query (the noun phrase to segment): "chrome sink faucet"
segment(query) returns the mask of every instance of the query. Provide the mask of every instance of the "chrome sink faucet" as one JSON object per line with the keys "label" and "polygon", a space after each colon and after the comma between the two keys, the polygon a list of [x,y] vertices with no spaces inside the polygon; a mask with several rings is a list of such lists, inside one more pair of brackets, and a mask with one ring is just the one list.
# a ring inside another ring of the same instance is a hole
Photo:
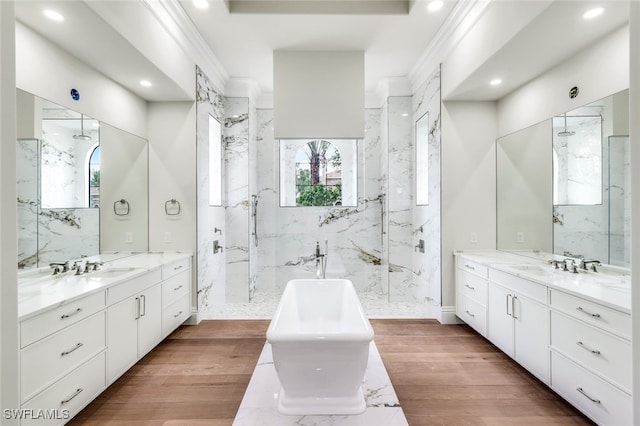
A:
{"label": "chrome sink faucet", "polygon": [[53,271],[54,276],[59,274],[64,273],[69,271],[69,261],[64,261],[66,262],[53,262],[49,264]]}

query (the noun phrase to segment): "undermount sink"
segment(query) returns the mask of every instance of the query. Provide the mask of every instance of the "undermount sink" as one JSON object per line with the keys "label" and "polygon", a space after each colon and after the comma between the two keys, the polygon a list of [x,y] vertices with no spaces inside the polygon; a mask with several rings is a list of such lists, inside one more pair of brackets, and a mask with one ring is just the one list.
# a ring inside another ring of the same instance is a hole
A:
{"label": "undermount sink", "polygon": [[139,270],[139,268],[129,267],[123,268],[109,268],[103,270],[93,271],[86,273],[86,278],[113,278],[130,273],[134,271]]}
{"label": "undermount sink", "polygon": [[520,271],[523,273],[539,275],[548,275],[553,272],[547,267],[536,265],[525,264],[523,265],[509,265],[510,268]]}

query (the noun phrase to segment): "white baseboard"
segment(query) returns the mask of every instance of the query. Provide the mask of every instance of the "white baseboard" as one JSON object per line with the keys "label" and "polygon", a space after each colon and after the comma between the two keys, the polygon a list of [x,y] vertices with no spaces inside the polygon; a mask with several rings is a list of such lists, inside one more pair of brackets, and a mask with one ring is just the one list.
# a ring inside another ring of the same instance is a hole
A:
{"label": "white baseboard", "polygon": [[456,310],[455,306],[441,306],[438,313],[436,317],[441,324],[463,324],[464,322],[459,319],[456,315]]}
{"label": "white baseboard", "polygon": [[192,312],[191,316],[182,324],[185,325],[198,325],[202,320],[201,315],[197,312]]}

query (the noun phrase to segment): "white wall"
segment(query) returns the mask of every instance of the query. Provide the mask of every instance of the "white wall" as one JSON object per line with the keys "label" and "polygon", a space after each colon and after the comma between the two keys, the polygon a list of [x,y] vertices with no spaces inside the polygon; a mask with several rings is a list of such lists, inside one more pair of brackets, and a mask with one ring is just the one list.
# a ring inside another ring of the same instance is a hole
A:
{"label": "white wall", "polygon": [[[16,87],[30,93],[112,125],[133,134],[146,138],[147,132],[146,113],[147,106],[146,101],[138,97],[34,32],[20,23],[16,23],[15,39],[16,37]],[[79,89],[81,97],[79,101],[74,101],[69,94],[72,88]]]}
{"label": "white wall", "polygon": [[[444,102],[442,110],[442,290],[442,306],[451,306],[455,304],[455,296],[453,250],[468,249],[494,249],[496,245],[496,194],[495,187],[496,177],[495,157],[496,121],[496,104],[492,102]],[[477,243],[471,243],[471,233],[476,233]]]}
{"label": "white wall", "polygon": [[[591,47],[572,57],[501,99],[498,103],[498,136],[502,136],[524,128],[554,116],[611,95],[629,87],[629,26],[624,26]],[[570,99],[567,92],[574,86],[579,86],[580,92],[576,98]]]}
{"label": "white wall", "polygon": [[[17,251],[16,220],[16,121],[15,59],[14,55],[15,44],[14,39],[15,5],[13,1],[0,1],[0,67],[0,118],[0,152],[0,324],[0,407],[4,409],[19,408],[18,362],[17,277],[16,255]],[[2,418],[2,424],[17,424],[17,422]]]}
{"label": "white wall", "polygon": [[[178,250],[196,251],[196,174],[195,165],[196,155],[195,102],[159,102],[149,104],[148,116],[149,142],[149,251]],[[168,216],[165,212],[165,201],[175,199],[181,203],[182,213],[178,216]],[[165,242],[165,232],[170,232],[170,242]]]}

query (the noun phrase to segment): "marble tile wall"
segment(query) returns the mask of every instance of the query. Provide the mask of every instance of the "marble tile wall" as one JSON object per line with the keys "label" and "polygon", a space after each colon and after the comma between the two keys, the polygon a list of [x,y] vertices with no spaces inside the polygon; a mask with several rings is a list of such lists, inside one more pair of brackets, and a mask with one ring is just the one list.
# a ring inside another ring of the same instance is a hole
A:
{"label": "marble tile wall", "polygon": [[608,138],[610,173],[609,191],[610,213],[610,263],[617,266],[630,267],[630,244],[631,210],[630,147],[628,136],[612,136]]}
{"label": "marble tile wall", "polygon": [[38,245],[38,186],[37,168],[38,156],[38,147],[39,141],[35,139],[19,139],[16,148],[17,202],[17,217],[18,227],[17,231],[18,269],[37,267],[38,258],[37,253]]}
{"label": "marble tile wall", "polygon": [[440,68],[438,68],[425,83],[416,92],[412,98],[413,134],[412,140],[415,140],[415,124],[424,114],[428,114],[429,131],[428,142],[428,205],[413,206],[412,233],[412,239],[414,246],[422,238],[425,242],[425,253],[413,251],[413,299],[419,303],[427,303],[433,306],[441,306],[441,222],[440,213],[441,209],[440,182],[441,122]]}
{"label": "marble tile wall", "polygon": [[412,114],[411,97],[391,97],[387,99],[388,117],[388,224],[389,278],[389,302],[414,302],[416,291],[413,276],[413,259],[414,243],[412,216],[414,204],[413,189],[413,161],[414,145],[412,137]]}
{"label": "marble tile wall", "polygon": [[225,215],[226,231],[225,247],[226,251],[226,289],[225,300],[229,303],[240,303],[249,301],[250,284],[249,265],[249,177],[250,173],[249,164],[249,98],[225,98],[225,114],[223,130],[223,139],[225,164],[224,185],[226,189]]}
{"label": "marble tile wall", "polygon": [[249,131],[248,164],[249,176],[249,241],[248,245],[249,249],[249,301],[252,300],[259,285],[260,279],[258,272],[258,245],[260,244],[259,237],[256,233],[257,229],[257,218],[261,208],[258,196],[258,171],[257,132],[258,119],[257,118],[257,111],[254,104],[250,101],[249,106]]}
{"label": "marble tile wall", "polygon": [[[202,318],[206,318],[225,305],[225,261],[226,251],[213,254],[213,243],[216,239],[225,248],[226,227],[225,222],[225,206],[209,206],[209,146],[208,123],[210,115],[224,125],[224,99],[216,90],[209,79],[200,69],[196,67],[196,87],[197,171],[197,252],[196,260],[197,270],[197,305],[198,311]],[[225,201],[225,195],[223,190],[223,205]],[[223,160],[222,167],[226,166]]]}

